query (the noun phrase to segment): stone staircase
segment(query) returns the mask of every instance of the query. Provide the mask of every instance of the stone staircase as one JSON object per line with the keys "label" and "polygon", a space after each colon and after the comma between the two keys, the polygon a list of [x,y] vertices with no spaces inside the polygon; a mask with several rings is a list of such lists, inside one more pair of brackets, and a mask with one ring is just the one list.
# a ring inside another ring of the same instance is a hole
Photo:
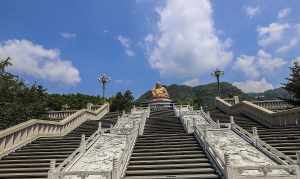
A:
{"label": "stone staircase", "polygon": [[169,178],[192,179],[215,179],[220,178],[193,135],[186,134],[181,123],[172,110],[163,110],[150,113],[150,117],[146,123],[143,136],[139,136],[130,159],[126,174],[125,179],[140,179]]}
{"label": "stone staircase", "polygon": [[[252,127],[256,127],[260,138],[261,139],[273,147],[277,149],[290,157],[295,160],[297,159],[296,154],[297,151],[300,151],[300,128],[293,127],[283,128],[269,128],[247,117],[240,114],[234,116],[234,120],[236,124],[237,124],[249,132],[252,133]],[[229,115],[226,114],[217,109],[214,109],[216,110],[210,111],[211,116],[214,121],[219,120],[221,124],[222,123],[228,123],[230,122]]]}
{"label": "stone staircase", "polygon": [[[48,174],[50,160],[55,158],[58,165],[71,154],[74,150],[78,148],[81,140],[81,135],[84,134],[87,138],[91,135],[98,129],[98,125],[99,121],[87,121],[81,125],[67,135],[62,137],[56,137],[40,138],[10,154],[4,157],[0,161],[0,179],[27,179],[32,178],[36,179],[41,178],[46,179]],[[116,123],[119,113],[114,113],[110,112],[101,119],[103,128],[107,128]]]}

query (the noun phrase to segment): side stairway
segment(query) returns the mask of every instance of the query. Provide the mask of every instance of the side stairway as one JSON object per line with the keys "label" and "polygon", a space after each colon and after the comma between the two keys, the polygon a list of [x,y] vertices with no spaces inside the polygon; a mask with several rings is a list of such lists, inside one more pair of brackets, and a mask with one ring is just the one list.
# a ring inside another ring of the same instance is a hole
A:
{"label": "side stairway", "polygon": [[[88,137],[94,133],[98,129],[98,125],[99,121],[87,121],[67,135],[62,137],[58,137],[40,138],[10,154],[4,157],[0,161],[0,178],[6,179],[10,178],[17,179],[41,178],[46,179],[48,174],[50,159],[56,159],[58,165],[65,159],[77,148],[78,148],[81,140],[81,135],[84,134]],[[107,128],[116,123],[117,119],[118,113],[108,113],[101,119],[102,123],[102,127]]]}
{"label": "side stairway", "polygon": [[143,136],[139,136],[132,154],[126,173],[125,179],[146,179],[163,178],[198,179],[215,179],[220,178],[193,135],[186,134],[180,120],[177,118],[172,110],[164,110],[162,111],[152,112],[146,123]]}
{"label": "side stairway", "polygon": [[[278,150],[289,156],[293,159],[295,160],[297,159],[296,154],[297,151],[300,151],[300,128],[293,127],[283,128],[269,128],[245,116],[241,115],[235,115],[234,118],[235,123],[237,124],[249,132],[252,133],[252,127],[256,127],[258,131],[259,138]],[[217,109],[210,111],[211,116],[214,121],[219,120],[221,124],[222,123],[226,123],[230,122],[229,115],[226,114]]]}

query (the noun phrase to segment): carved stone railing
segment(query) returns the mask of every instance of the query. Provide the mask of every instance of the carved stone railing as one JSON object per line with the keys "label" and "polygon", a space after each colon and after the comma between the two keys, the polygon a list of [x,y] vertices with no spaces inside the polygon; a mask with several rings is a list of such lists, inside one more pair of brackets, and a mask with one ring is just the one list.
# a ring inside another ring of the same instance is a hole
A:
{"label": "carved stone railing", "polygon": [[[209,127],[205,125],[195,125],[194,134],[210,160],[214,161],[213,163],[217,169],[218,173],[224,176],[225,179],[262,179],[260,178],[269,179],[299,179],[300,175],[299,171],[299,166],[294,161],[290,160],[282,160],[281,157],[285,158],[288,157],[273,148],[269,151],[265,151],[265,146],[261,144],[261,142],[258,138],[253,139],[251,135],[238,126],[234,124],[225,125],[231,127],[227,129],[221,128],[223,129],[214,129]],[[248,140],[245,141],[252,141],[252,143],[256,148],[264,152],[269,157],[273,159],[277,158],[276,162],[280,165],[276,165],[270,166],[271,165],[263,166],[238,166],[230,164],[230,156],[226,153],[222,155],[212,146],[209,143],[207,139],[207,134],[209,130],[230,130],[230,128],[234,131],[241,136],[247,135]],[[248,174],[252,172],[259,173],[255,175],[251,174]],[[280,176],[275,172],[280,170]],[[253,143],[255,141],[255,146]]]}
{"label": "carved stone railing", "polygon": [[58,122],[56,121],[50,121],[34,119],[25,122],[9,128],[4,130],[0,131],[0,158],[8,154],[40,137],[46,137],[63,136],[67,134],[79,126],[84,122],[88,120],[98,120],[104,116],[109,110],[109,104],[105,104],[101,106],[102,107],[94,111],[92,111],[85,109],[80,110],[73,114]]}
{"label": "carved stone railing", "polygon": [[47,112],[48,118],[51,119],[58,120],[63,119],[77,112],[77,110],[66,110],[64,111],[51,111]]}
{"label": "carved stone railing", "polygon": [[252,103],[267,109],[274,111],[278,111],[290,109],[294,108],[295,106],[283,100],[265,100],[261,101],[251,101]]}
{"label": "carved stone railing", "polygon": [[295,108],[281,111],[277,112],[272,111],[247,101],[243,101],[237,104],[233,105],[231,105],[222,99],[217,97],[216,100],[216,107],[223,111],[224,112],[230,114],[235,114],[240,113],[245,115],[260,123],[264,124],[265,126],[272,127],[299,127],[300,125],[300,108]]}
{"label": "carved stone railing", "polygon": [[238,125],[234,123],[230,123],[229,125],[227,124],[230,128],[232,130],[245,140],[267,155],[270,159],[271,158],[278,163],[282,165],[295,165],[298,163],[296,162],[288,156],[261,140],[257,135],[257,133],[256,128],[253,128],[253,133],[255,134],[251,134],[244,129]]}
{"label": "carved stone railing", "polygon": [[[84,179],[90,176],[100,176],[106,179],[119,179],[124,177],[126,169],[138,136],[143,134],[141,127],[144,127],[143,122],[144,124],[146,120],[149,116],[150,110],[148,107],[143,109],[139,108],[132,110],[132,114],[124,114],[118,118],[116,125],[112,128],[105,129],[101,129],[101,123],[99,123],[99,129],[92,135],[86,141],[83,135],[80,146],[65,160],[57,167],[55,167],[55,161],[51,161],[50,169],[48,173],[48,179],[62,179],[69,176],[80,177]],[[119,158],[113,158],[112,162],[113,164],[111,171],[69,171],[70,167],[76,163],[95,142],[103,135],[108,133],[113,134],[122,135],[126,135],[126,141],[125,146],[121,155]],[[134,120],[136,115],[140,115],[141,119],[137,124]],[[125,118],[129,118],[128,123],[121,123]],[[130,123],[131,128],[121,128]]]}
{"label": "carved stone railing", "polygon": [[[200,115],[205,119],[206,123],[201,122],[199,125],[199,118],[193,118],[192,122],[183,121],[184,126],[189,130],[186,131],[194,132],[195,137],[199,142],[210,160],[213,161],[213,164],[216,168],[218,173],[227,179],[262,179],[260,178],[269,179],[299,179],[300,177],[299,169],[300,157],[298,161],[295,161],[281,152],[269,145],[262,141],[257,135],[256,128],[253,128],[253,134],[251,134],[236,124],[235,125],[233,117],[231,117],[231,123],[224,123],[214,122],[211,118],[209,114],[204,112],[202,108],[198,111],[187,111],[180,113],[182,118],[189,115]],[[231,130],[257,149],[262,152],[268,157],[274,160],[279,165],[269,166],[234,166],[230,163],[229,158],[230,157],[226,152],[224,156],[216,150],[214,146],[211,146],[207,139],[207,134],[209,130],[215,131],[222,130]],[[249,175],[245,174],[253,171],[260,174],[254,175]],[[280,170],[280,176],[275,173]],[[297,156],[300,156],[300,153],[297,153]],[[190,129],[190,125],[193,129]]]}

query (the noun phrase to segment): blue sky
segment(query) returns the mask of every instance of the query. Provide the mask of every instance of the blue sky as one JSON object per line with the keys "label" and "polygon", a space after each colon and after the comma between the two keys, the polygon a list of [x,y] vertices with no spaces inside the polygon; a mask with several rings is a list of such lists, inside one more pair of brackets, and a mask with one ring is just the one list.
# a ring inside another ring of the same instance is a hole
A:
{"label": "blue sky", "polygon": [[51,92],[64,93],[79,92],[89,94],[97,94],[101,92],[97,78],[100,73],[108,73],[112,78],[107,90],[110,96],[118,91],[129,89],[137,96],[149,89],[159,80],[168,85],[173,83],[193,85],[202,84],[214,81],[210,74],[215,68],[224,69],[225,75],[223,79],[233,83],[247,92],[255,91],[259,92],[268,89],[278,87],[288,75],[288,66],[295,60],[300,60],[300,11],[300,2],[296,0],[237,0],[233,1],[201,0],[126,0],[122,1],[116,0],[103,1],[95,0],[80,1],[76,0],[55,1],[45,0],[41,1],[35,0],[20,1],[16,0],[2,0],[0,8],[0,57],[12,56],[14,66],[9,69],[18,74],[29,83],[37,82],[42,84]]}

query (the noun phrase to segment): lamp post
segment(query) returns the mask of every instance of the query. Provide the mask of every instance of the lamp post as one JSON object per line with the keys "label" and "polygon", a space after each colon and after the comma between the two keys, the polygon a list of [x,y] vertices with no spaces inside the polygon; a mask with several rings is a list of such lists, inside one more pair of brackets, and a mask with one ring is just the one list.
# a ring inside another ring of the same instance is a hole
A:
{"label": "lamp post", "polygon": [[216,69],[213,73],[212,71],[212,76],[216,77],[217,81],[218,89],[218,96],[220,96],[220,92],[221,94],[220,89],[220,77],[224,75],[224,71],[222,71],[218,69]]}
{"label": "lamp post", "polygon": [[103,75],[102,73],[98,79],[99,83],[100,82],[102,86],[102,96],[104,99],[105,95],[105,91],[107,83],[112,79],[106,74],[104,72]]}

